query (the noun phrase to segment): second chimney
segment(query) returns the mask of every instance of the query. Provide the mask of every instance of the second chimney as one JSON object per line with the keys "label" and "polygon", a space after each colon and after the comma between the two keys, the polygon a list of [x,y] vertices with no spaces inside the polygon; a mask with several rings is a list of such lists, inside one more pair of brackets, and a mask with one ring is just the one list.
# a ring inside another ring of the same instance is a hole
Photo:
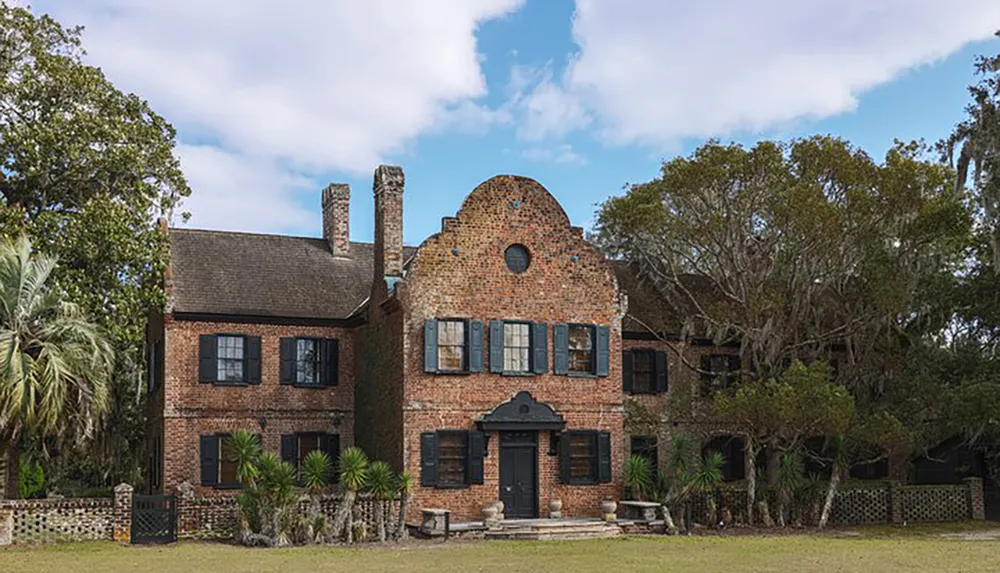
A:
{"label": "second chimney", "polygon": [[329,244],[332,254],[337,257],[350,257],[349,207],[350,203],[350,188],[348,184],[330,184],[322,192],[323,237]]}
{"label": "second chimney", "polygon": [[375,170],[373,186],[375,210],[374,249],[374,271],[376,284],[388,276],[401,277],[403,261],[402,240],[402,213],[404,181],[404,174],[402,168],[398,166],[381,165]]}

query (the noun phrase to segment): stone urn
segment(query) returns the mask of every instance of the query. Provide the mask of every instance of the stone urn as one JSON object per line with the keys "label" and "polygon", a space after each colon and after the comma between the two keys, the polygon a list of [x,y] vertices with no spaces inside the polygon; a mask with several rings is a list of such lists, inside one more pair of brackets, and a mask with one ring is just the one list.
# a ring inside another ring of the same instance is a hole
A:
{"label": "stone urn", "polygon": [[616,521],[616,515],[617,503],[612,500],[606,500],[601,503],[601,514],[603,520],[609,522]]}
{"label": "stone urn", "polygon": [[496,520],[504,520],[504,508],[505,506],[503,500],[498,500],[493,503],[493,505],[496,509]]}
{"label": "stone urn", "polygon": [[553,519],[558,519],[562,518],[562,511],[563,502],[559,499],[551,499],[548,504],[549,510],[549,517]]}
{"label": "stone urn", "polygon": [[483,516],[484,524],[488,526],[496,521],[497,515],[497,509],[494,503],[483,506],[481,511]]}

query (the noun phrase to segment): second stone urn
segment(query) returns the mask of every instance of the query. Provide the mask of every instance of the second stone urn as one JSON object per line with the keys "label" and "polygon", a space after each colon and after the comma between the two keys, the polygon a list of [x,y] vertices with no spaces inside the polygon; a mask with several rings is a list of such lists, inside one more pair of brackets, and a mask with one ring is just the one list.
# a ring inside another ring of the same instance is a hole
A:
{"label": "second stone urn", "polygon": [[606,500],[601,503],[601,511],[602,519],[607,522],[611,522],[616,521],[616,515],[617,503],[612,500]]}
{"label": "second stone urn", "polygon": [[553,519],[558,519],[562,518],[562,511],[561,511],[563,504],[560,499],[553,499],[549,501],[549,517]]}

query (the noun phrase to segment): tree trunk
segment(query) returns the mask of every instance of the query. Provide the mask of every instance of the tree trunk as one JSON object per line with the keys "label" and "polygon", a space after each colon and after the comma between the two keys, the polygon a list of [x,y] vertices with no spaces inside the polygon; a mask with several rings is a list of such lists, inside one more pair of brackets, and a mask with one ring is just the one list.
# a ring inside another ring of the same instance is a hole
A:
{"label": "tree trunk", "polygon": [[401,540],[406,538],[407,534],[405,523],[405,516],[406,512],[408,495],[404,493],[401,495],[400,504],[397,527],[395,534],[396,540]]}
{"label": "tree trunk", "polygon": [[826,497],[818,524],[818,529],[822,529],[826,526],[832,510],[832,505],[839,485],[840,477],[840,472],[836,470],[832,473]]}
{"label": "tree trunk", "polygon": [[385,515],[383,501],[380,499],[375,499],[375,515],[378,538],[380,542],[385,542],[386,540]]}
{"label": "tree trunk", "polygon": [[356,492],[347,489],[344,494],[339,506],[338,506],[333,524],[332,531],[335,538],[345,537],[349,543],[353,542],[353,524],[352,520],[353,508]]}
{"label": "tree trunk", "polygon": [[669,506],[666,504],[662,504],[661,507],[664,519],[665,527],[665,533],[672,534],[677,534],[677,528],[672,518],[671,512]]}
{"label": "tree trunk", "polygon": [[755,448],[750,440],[747,440],[745,451],[745,470],[747,482],[747,495],[746,514],[747,526],[752,528],[754,521],[754,511],[756,491],[756,453]]}
{"label": "tree trunk", "polygon": [[8,445],[6,453],[6,469],[4,498],[12,499],[17,499],[18,488],[19,460],[20,454],[19,441],[16,437]]}

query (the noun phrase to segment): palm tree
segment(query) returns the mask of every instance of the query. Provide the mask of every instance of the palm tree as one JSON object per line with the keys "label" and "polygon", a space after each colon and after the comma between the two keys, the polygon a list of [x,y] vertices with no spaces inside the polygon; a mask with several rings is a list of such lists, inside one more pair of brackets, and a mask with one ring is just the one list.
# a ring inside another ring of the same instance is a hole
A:
{"label": "palm tree", "polygon": [[400,499],[400,503],[397,526],[395,533],[396,541],[406,538],[405,517],[409,498],[414,488],[413,475],[406,471],[402,471],[397,478],[397,488]]}
{"label": "palm tree", "polygon": [[329,457],[326,453],[319,450],[314,450],[308,454],[303,461],[302,474],[302,481],[308,492],[310,501],[308,533],[311,541],[318,543],[323,537],[327,528],[325,519],[320,513],[320,503],[319,496],[329,483],[329,477],[332,470],[332,465]]}
{"label": "palm tree", "polygon": [[390,467],[385,461],[375,461],[369,467],[366,487],[375,499],[375,514],[378,537],[380,542],[386,541],[385,502],[393,496],[395,492],[394,476]]}
{"label": "palm tree", "polygon": [[339,470],[340,484],[344,491],[343,498],[336,514],[333,527],[334,535],[338,537],[346,530],[346,538],[348,543],[353,543],[353,510],[358,490],[364,486],[367,480],[369,462],[367,457],[361,449],[352,446],[345,449],[341,454],[339,462]]}
{"label": "palm tree", "polygon": [[109,407],[110,378],[114,359],[112,346],[100,328],[86,318],[79,307],[60,298],[47,283],[56,266],[55,258],[34,253],[29,239],[22,235],[17,241],[0,240],[0,442],[7,442],[7,458],[6,495],[12,497],[16,492],[20,446],[28,435],[83,440],[91,438]]}

